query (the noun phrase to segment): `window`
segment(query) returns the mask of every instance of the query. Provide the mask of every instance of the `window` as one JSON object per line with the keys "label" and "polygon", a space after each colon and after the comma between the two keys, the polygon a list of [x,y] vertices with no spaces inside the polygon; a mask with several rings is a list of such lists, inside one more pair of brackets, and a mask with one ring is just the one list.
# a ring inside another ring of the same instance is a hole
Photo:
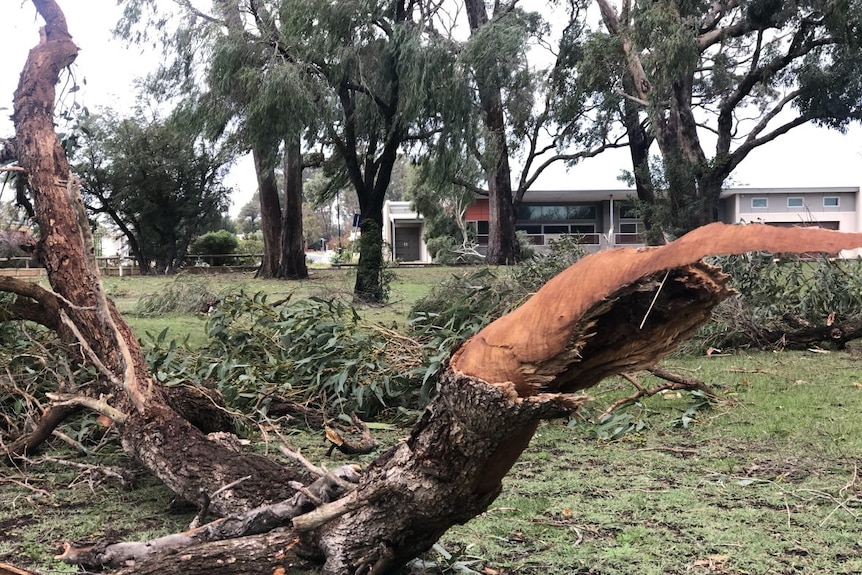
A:
{"label": "window", "polygon": [[549,234],[565,234],[569,233],[569,225],[544,225],[544,233]]}
{"label": "window", "polygon": [[568,211],[567,215],[569,220],[595,220],[597,216],[597,211],[596,206],[584,205],[578,206],[568,206]]}
{"label": "window", "polygon": [[547,221],[563,221],[567,219],[567,211],[566,206],[542,206],[542,220]]}
{"label": "window", "polygon": [[529,235],[540,235],[542,232],[542,227],[539,225],[516,225],[516,231],[523,231]]}
{"label": "window", "polygon": [[787,208],[803,208],[804,206],[803,198],[799,197],[791,197],[787,199]]}
{"label": "window", "polygon": [[626,203],[628,204],[623,204],[620,208],[620,219],[639,219],[641,215],[635,205]]}
{"label": "window", "polygon": [[541,219],[542,210],[542,206],[523,206],[523,205],[518,208],[516,216],[518,220],[527,221],[531,220],[536,221]]}
{"label": "window", "polygon": [[840,203],[839,202],[839,198],[834,196],[830,197],[826,196],[823,200],[823,207],[839,207]]}
{"label": "window", "polygon": [[572,225],[571,228],[572,233],[584,235],[593,234],[595,233],[595,225],[591,224],[578,224],[576,225]]}
{"label": "window", "polygon": [[754,209],[763,209],[768,208],[768,198],[751,198],[751,207]]}
{"label": "window", "polygon": [[597,216],[597,209],[595,205],[566,206],[564,205],[541,205],[525,206],[523,205],[518,208],[516,217],[519,222],[525,222],[529,221],[534,222],[544,221],[557,222],[564,222],[568,220],[595,220]]}

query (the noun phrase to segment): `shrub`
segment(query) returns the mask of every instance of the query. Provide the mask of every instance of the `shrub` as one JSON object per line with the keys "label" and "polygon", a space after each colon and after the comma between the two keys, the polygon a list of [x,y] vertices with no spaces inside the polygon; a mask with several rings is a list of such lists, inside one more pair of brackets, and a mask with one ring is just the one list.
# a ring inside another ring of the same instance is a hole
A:
{"label": "shrub", "polygon": [[226,230],[220,230],[213,232],[209,232],[200,236],[194,240],[190,247],[193,254],[203,256],[209,256],[206,261],[214,266],[223,266],[226,258],[214,256],[221,256],[235,253],[239,245],[239,241],[235,235]]}

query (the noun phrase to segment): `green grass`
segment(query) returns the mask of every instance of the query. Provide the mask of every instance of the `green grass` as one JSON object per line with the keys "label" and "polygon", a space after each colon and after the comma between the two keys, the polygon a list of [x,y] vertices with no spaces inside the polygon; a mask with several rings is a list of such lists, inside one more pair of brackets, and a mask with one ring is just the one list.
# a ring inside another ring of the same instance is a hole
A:
{"label": "green grass", "polygon": [[[640,408],[650,427],[614,443],[595,440],[589,426],[547,422],[505,482],[505,491],[489,512],[464,526],[449,531],[440,542],[444,548],[465,549],[468,554],[483,557],[488,565],[512,573],[541,575],[583,573],[689,574],[862,573],[862,480],[857,473],[862,466],[861,389],[855,385],[862,377],[856,358],[847,352],[824,356],[808,353],[758,354],[674,361],[678,370],[691,370],[723,391],[727,399],[701,415],[690,429],[676,429],[669,424],[684,408],[680,400],[653,397]],[[619,385],[612,380],[596,392]]]}
{"label": "green grass", "polygon": [[[628,412],[645,427],[614,442],[596,439],[596,428],[579,420],[546,422],[505,480],[503,493],[485,514],[446,533],[439,544],[453,556],[448,560],[431,551],[426,559],[448,567],[447,573],[457,573],[455,561],[510,574],[540,575],[587,574],[689,575],[862,574],[862,418],[862,354],[855,349],[827,354],[805,352],[759,353],[693,358],[675,356],[663,363],[666,368],[701,379],[719,391],[722,399],[707,410],[699,412],[687,429],[674,424],[689,405],[689,396],[672,393],[654,397],[631,407]],[[136,488],[128,491],[110,484],[92,483],[71,468],[44,461],[19,468],[3,467],[0,478],[0,560],[46,572],[74,572],[50,559],[64,541],[82,542],[98,538],[139,539],[184,529],[191,517],[189,510],[171,505],[172,494],[143,473]],[[343,295],[349,299],[354,275],[351,270],[315,270],[313,278],[304,282],[258,281],[246,275],[208,277],[211,287],[267,292],[271,298]],[[384,321],[401,323],[414,300],[455,270],[440,268],[398,268],[389,306],[361,308],[360,312]],[[127,313],[146,295],[165,288],[172,278],[112,278],[105,283],[121,310]],[[205,315],[172,315],[156,318],[128,317],[138,335],[167,328],[178,337],[202,338]],[[284,430],[309,459],[333,467],[350,460],[339,453],[327,460],[320,434]],[[614,378],[589,391],[597,400],[586,412],[598,413],[613,400],[632,391],[630,383]],[[133,466],[122,454],[107,454],[75,460]],[[407,434],[407,427],[376,434],[385,449]],[[56,442],[54,454],[73,458]],[[271,444],[256,448],[276,451]],[[374,455],[359,460],[366,466]]]}
{"label": "green grass", "polygon": [[[182,281],[204,282],[209,290],[218,294],[245,292],[250,293],[264,292],[272,303],[286,298],[335,297],[351,302],[356,270],[346,269],[310,269],[310,279],[299,281],[271,280],[255,279],[251,273],[216,274],[204,276],[109,277],[104,279],[106,293],[111,297],[138,337],[143,338],[147,332],[157,334],[167,327],[169,336],[180,340],[188,335],[191,345],[201,345],[205,339],[204,329],[206,314],[167,314],[157,317],[142,317],[133,313],[142,298],[162,292],[175,282]],[[386,324],[404,324],[408,311],[415,301],[427,294],[433,286],[454,273],[463,273],[463,268],[431,267],[395,267],[389,302],[379,306],[358,306],[359,312],[367,318]]]}
{"label": "green grass", "polygon": [[[719,574],[723,575],[809,573],[849,574],[862,572],[862,477],[862,428],[858,425],[862,406],[862,369],[854,353],[756,353],[726,357],[673,359],[667,367],[702,378],[722,392],[724,399],[701,413],[687,430],[672,425],[688,403],[672,394],[651,398],[633,410],[648,426],[615,442],[596,440],[591,426],[575,421],[546,422],[505,481],[503,493],[487,513],[446,533],[439,544],[458,559],[512,574]],[[0,560],[47,569],[58,569],[49,558],[65,540],[143,538],[184,528],[191,515],[170,511],[170,493],[144,475],[137,489],[128,492],[112,485],[90,485],[65,468],[46,463],[20,470],[6,469],[0,483]],[[337,453],[328,461],[318,434],[296,433],[289,437],[312,460],[335,466],[349,459]],[[593,390],[599,408],[629,388],[620,380],[612,379]],[[405,435],[406,428],[378,435],[384,448]],[[113,455],[107,462],[130,465],[122,455]],[[432,551],[427,559],[444,561]],[[373,455],[359,461],[366,466]]]}

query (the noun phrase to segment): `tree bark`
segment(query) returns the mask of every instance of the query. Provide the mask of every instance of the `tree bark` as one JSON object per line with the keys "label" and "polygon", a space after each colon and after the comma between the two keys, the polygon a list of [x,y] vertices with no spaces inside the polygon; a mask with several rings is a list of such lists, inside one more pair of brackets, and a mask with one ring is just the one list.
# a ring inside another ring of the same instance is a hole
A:
{"label": "tree bark", "polygon": [[302,215],[303,183],[302,177],[303,169],[303,159],[300,144],[299,135],[285,138],[285,154],[284,163],[285,185],[285,204],[281,229],[282,229],[281,259],[277,276],[281,278],[292,279],[304,279],[308,277],[304,241]]}
{"label": "tree bark", "polygon": [[81,350],[78,360],[97,365],[99,378],[85,389],[76,390],[81,395],[114,394],[111,415],[119,429],[124,449],[139,460],[177,494],[192,502],[201,500],[202,493],[215,493],[223,486],[248,476],[244,481],[212,498],[211,509],[219,515],[286,498],[295,492],[285,481],[292,476],[303,481],[309,477],[305,470],[290,469],[262,457],[241,454],[208,439],[167,405],[165,393],[149,372],[136,338],[104,293],[78,185],[53,129],[54,89],[61,71],[73,62],[78,51],[66,27],[62,12],[54,0],[33,0],[38,11],[46,23],[39,44],[29,53],[14,100],[14,115],[20,165],[26,170],[41,234],[37,250],[57,299],[61,334]]}
{"label": "tree bark", "polygon": [[274,169],[270,162],[266,160],[266,153],[255,145],[252,150],[258,184],[261,222],[261,227],[264,243],[264,251],[263,260],[257,274],[260,278],[275,278],[281,260],[282,236],[282,213],[275,176]]}
{"label": "tree bark", "polygon": [[[488,180],[489,202],[489,225],[488,248],[486,259],[487,264],[504,265],[517,263],[520,255],[515,233],[516,216],[514,206],[503,105],[500,82],[495,77],[485,81],[480,78],[477,82],[480,102],[487,139],[484,162]],[[465,0],[465,6],[472,34],[489,23],[484,0]]]}

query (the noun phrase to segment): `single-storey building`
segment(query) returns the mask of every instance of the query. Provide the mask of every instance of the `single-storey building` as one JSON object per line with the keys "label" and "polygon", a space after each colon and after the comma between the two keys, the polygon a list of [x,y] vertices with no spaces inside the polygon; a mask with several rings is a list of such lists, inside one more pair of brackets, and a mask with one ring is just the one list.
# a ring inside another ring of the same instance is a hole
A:
{"label": "single-storey building", "polygon": [[[611,190],[564,190],[528,191],[516,213],[516,229],[525,232],[539,251],[563,234],[579,234],[588,252],[615,247],[644,245],[644,226],[635,209],[633,201],[634,191],[629,189]],[[784,226],[818,226],[830,229],[853,232],[862,230],[862,206],[859,187],[759,188],[738,187],[725,189],[720,196],[718,213],[720,221],[727,223],[765,223]],[[424,227],[421,215],[412,211],[408,202],[387,202],[384,212],[384,241],[393,247],[393,260],[408,261],[430,261],[423,239]],[[467,210],[465,220],[474,229],[479,247],[488,245],[489,209],[487,198],[479,198]]]}

